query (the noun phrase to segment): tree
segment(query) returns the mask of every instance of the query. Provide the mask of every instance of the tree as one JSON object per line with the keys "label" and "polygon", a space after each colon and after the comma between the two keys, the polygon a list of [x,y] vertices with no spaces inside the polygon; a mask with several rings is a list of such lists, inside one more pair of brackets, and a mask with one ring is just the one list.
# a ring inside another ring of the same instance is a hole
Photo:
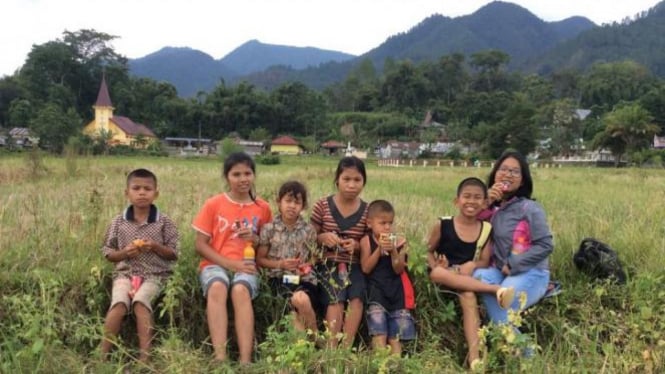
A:
{"label": "tree", "polygon": [[40,138],[40,144],[57,153],[61,153],[70,136],[74,136],[79,130],[81,120],[74,109],[70,108],[65,112],[58,106],[54,104],[46,104],[39,112],[32,122],[30,127]]}
{"label": "tree", "polygon": [[633,61],[622,61],[624,62],[606,63],[602,63],[593,65],[589,74],[584,77],[581,82],[581,102],[584,108],[590,108],[594,106],[599,107],[601,113],[609,111],[620,101],[633,101],[638,99],[652,88],[655,82],[651,74],[647,68]]}
{"label": "tree", "polygon": [[643,108],[637,103],[624,103],[619,105],[611,112],[604,115],[603,120],[605,127],[603,131],[597,134],[593,141],[593,145],[594,149],[603,148],[607,148],[614,154],[616,166],[620,163],[622,156],[627,152],[632,152],[637,151],[648,146],[654,135],[659,131],[659,127],[653,123],[653,118],[648,111]]}
{"label": "tree", "polygon": [[539,130],[534,121],[535,107],[521,94],[517,94],[506,111],[503,119],[497,124],[493,126],[484,125],[479,128],[483,131],[486,139],[483,145],[488,155],[493,158],[498,158],[505,149],[510,148],[516,149],[525,155],[535,150],[537,139],[539,139]]}
{"label": "tree", "polygon": [[[9,124],[9,111],[13,101],[16,99],[20,99],[25,94],[21,88],[16,78],[8,76],[6,77],[0,78],[0,127]],[[22,123],[27,125],[27,121]]]}
{"label": "tree", "polygon": [[504,52],[497,50],[489,50],[485,51],[477,52],[471,55],[471,66],[475,68],[478,73],[475,79],[474,85],[478,91],[491,91],[503,88],[507,81],[507,77],[504,70],[510,60],[510,56]]}
{"label": "tree", "polygon": [[23,99],[14,99],[10,104],[8,112],[8,123],[13,126],[23,127],[28,126],[31,121],[34,114],[34,109],[30,101]]}
{"label": "tree", "polygon": [[410,114],[423,109],[428,99],[427,92],[427,84],[419,69],[410,62],[402,62],[392,71],[387,74],[382,89],[382,96],[385,108],[389,111],[396,111]]}

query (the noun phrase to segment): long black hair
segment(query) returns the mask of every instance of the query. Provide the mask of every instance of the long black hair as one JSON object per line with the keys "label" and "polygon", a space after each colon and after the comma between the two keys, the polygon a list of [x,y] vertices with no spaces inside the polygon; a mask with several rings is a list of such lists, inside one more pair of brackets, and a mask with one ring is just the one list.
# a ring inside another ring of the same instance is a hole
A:
{"label": "long black hair", "polygon": [[489,175],[487,185],[490,187],[495,184],[495,177],[498,170],[506,159],[513,158],[519,162],[522,182],[519,188],[515,192],[512,196],[531,198],[533,190],[533,183],[528,162],[524,156],[520,152],[513,150],[506,150],[495,163]]}
{"label": "long black hair", "polygon": [[[256,177],[256,166],[254,160],[247,153],[243,152],[236,152],[228,155],[224,161],[222,173],[224,178],[228,180],[228,174],[235,165],[243,163],[247,165],[252,171]],[[255,188],[253,183],[250,189],[249,195],[252,201],[256,202],[256,193]]]}
{"label": "long black hair", "polygon": [[348,156],[341,159],[338,164],[335,174],[334,184],[337,186],[339,178],[342,173],[345,169],[356,169],[361,175],[363,179],[363,186],[365,186],[367,181],[365,166],[362,160],[355,156]]}

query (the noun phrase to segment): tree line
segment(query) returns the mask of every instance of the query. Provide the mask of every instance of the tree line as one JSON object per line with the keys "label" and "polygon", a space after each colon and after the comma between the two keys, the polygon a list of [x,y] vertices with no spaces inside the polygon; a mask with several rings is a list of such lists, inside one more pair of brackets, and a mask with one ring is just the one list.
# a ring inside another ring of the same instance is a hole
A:
{"label": "tree line", "polygon": [[[83,137],[79,130],[93,118],[92,110],[103,73],[109,85],[115,112],[147,125],[161,138],[169,136],[197,137],[220,139],[233,135],[263,142],[284,133],[298,138],[308,150],[315,151],[318,144],[327,140],[349,141],[359,148],[372,148],[387,140],[432,142],[445,141],[471,146],[479,156],[496,157],[504,148],[511,147],[526,153],[537,151],[542,157],[578,154],[582,148],[608,148],[617,156],[638,154],[650,145],[653,135],[665,132],[665,82],[636,61],[597,63],[585,72],[569,69],[556,71],[544,76],[508,71],[510,56],[499,50],[480,51],[469,56],[458,54],[444,55],[437,60],[418,63],[386,59],[380,72],[369,59],[362,61],[341,81],[318,92],[297,81],[286,83],[269,92],[245,82],[230,86],[222,80],[211,92],[200,92],[194,98],[181,98],[171,84],[130,75],[127,59],[115,52],[111,45],[115,36],[92,30],[80,30],[75,32],[65,31],[62,37],[33,47],[23,66],[12,75],[0,78],[0,126],[7,128],[18,126],[31,128],[48,148],[59,153],[70,139]],[[421,126],[426,112],[443,127]],[[581,108],[591,110],[584,120],[574,113]]]}

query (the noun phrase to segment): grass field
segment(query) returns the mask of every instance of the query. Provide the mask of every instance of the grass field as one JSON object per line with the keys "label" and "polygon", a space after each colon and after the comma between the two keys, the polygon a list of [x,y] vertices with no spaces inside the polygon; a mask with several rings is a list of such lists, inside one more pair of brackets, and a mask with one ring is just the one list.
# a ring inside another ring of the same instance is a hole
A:
{"label": "grass field", "polygon": [[[43,158],[27,156],[0,156],[0,372],[117,372],[129,365],[143,372],[234,372],[234,364],[212,365],[202,297],[198,286],[191,220],[206,198],[224,189],[219,160],[160,158]],[[563,282],[564,292],[535,306],[525,313],[522,327],[541,348],[532,360],[522,360],[506,352],[521,342],[505,340],[498,329],[489,331],[488,339],[493,341],[486,354],[486,372],[619,373],[663,372],[665,348],[665,227],[665,173],[659,169],[534,168],[535,198],[544,206],[556,240],[552,262],[553,277]],[[457,183],[466,176],[486,178],[489,168],[380,168],[370,161],[364,199],[386,198],[396,206],[398,231],[404,233],[412,244],[411,265],[416,283],[418,340],[406,346],[405,356],[398,362],[383,352],[371,353],[362,342],[353,350],[317,350],[308,340],[288,329],[285,320],[275,323],[284,311],[283,303],[264,292],[255,303],[258,344],[255,361],[245,372],[461,372],[465,350],[455,300],[441,296],[426,278],[424,238],[438,216],[454,214],[452,201]],[[102,322],[109,301],[111,265],[101,255],[100,246],[107,223],[126,206],[123,194],[126,172],[138,167],[146,167],[158,174],[160,193],[157,205],[179,225],[182,255],[157,311],[158,334],[151,365],[143,368],[132,362],[137,348],[132,323],[126,323],[119,348],[110,363],[102,363],[98,351]],[[307,182],[311,201],[334,192],[335,159],[293,157],[273,166],[257,165],[257,188],[259,195],[273,202],[277,187],[288,178]],[[627,285],[593,284],[573,267],[572,256],[582,238],[596,237],[615,247],[631,277]]]}

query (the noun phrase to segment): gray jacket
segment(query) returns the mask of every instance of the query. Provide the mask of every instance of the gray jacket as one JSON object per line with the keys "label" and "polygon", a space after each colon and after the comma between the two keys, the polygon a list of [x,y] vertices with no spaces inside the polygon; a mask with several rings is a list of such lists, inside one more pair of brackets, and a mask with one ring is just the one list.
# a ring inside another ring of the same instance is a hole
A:
{"label": "gray jacket", "polygon": [[492,260],[497,268],[502,269],[504,265],[508,264],[512,274],[518,274],[534,268],[549,270],[548,256],[553,252],[553,238],[548,225],[544,210],[540,204],[533,200],[523,197],[517,197],[510,200],[496,210],[491,219],[493,230]]}

